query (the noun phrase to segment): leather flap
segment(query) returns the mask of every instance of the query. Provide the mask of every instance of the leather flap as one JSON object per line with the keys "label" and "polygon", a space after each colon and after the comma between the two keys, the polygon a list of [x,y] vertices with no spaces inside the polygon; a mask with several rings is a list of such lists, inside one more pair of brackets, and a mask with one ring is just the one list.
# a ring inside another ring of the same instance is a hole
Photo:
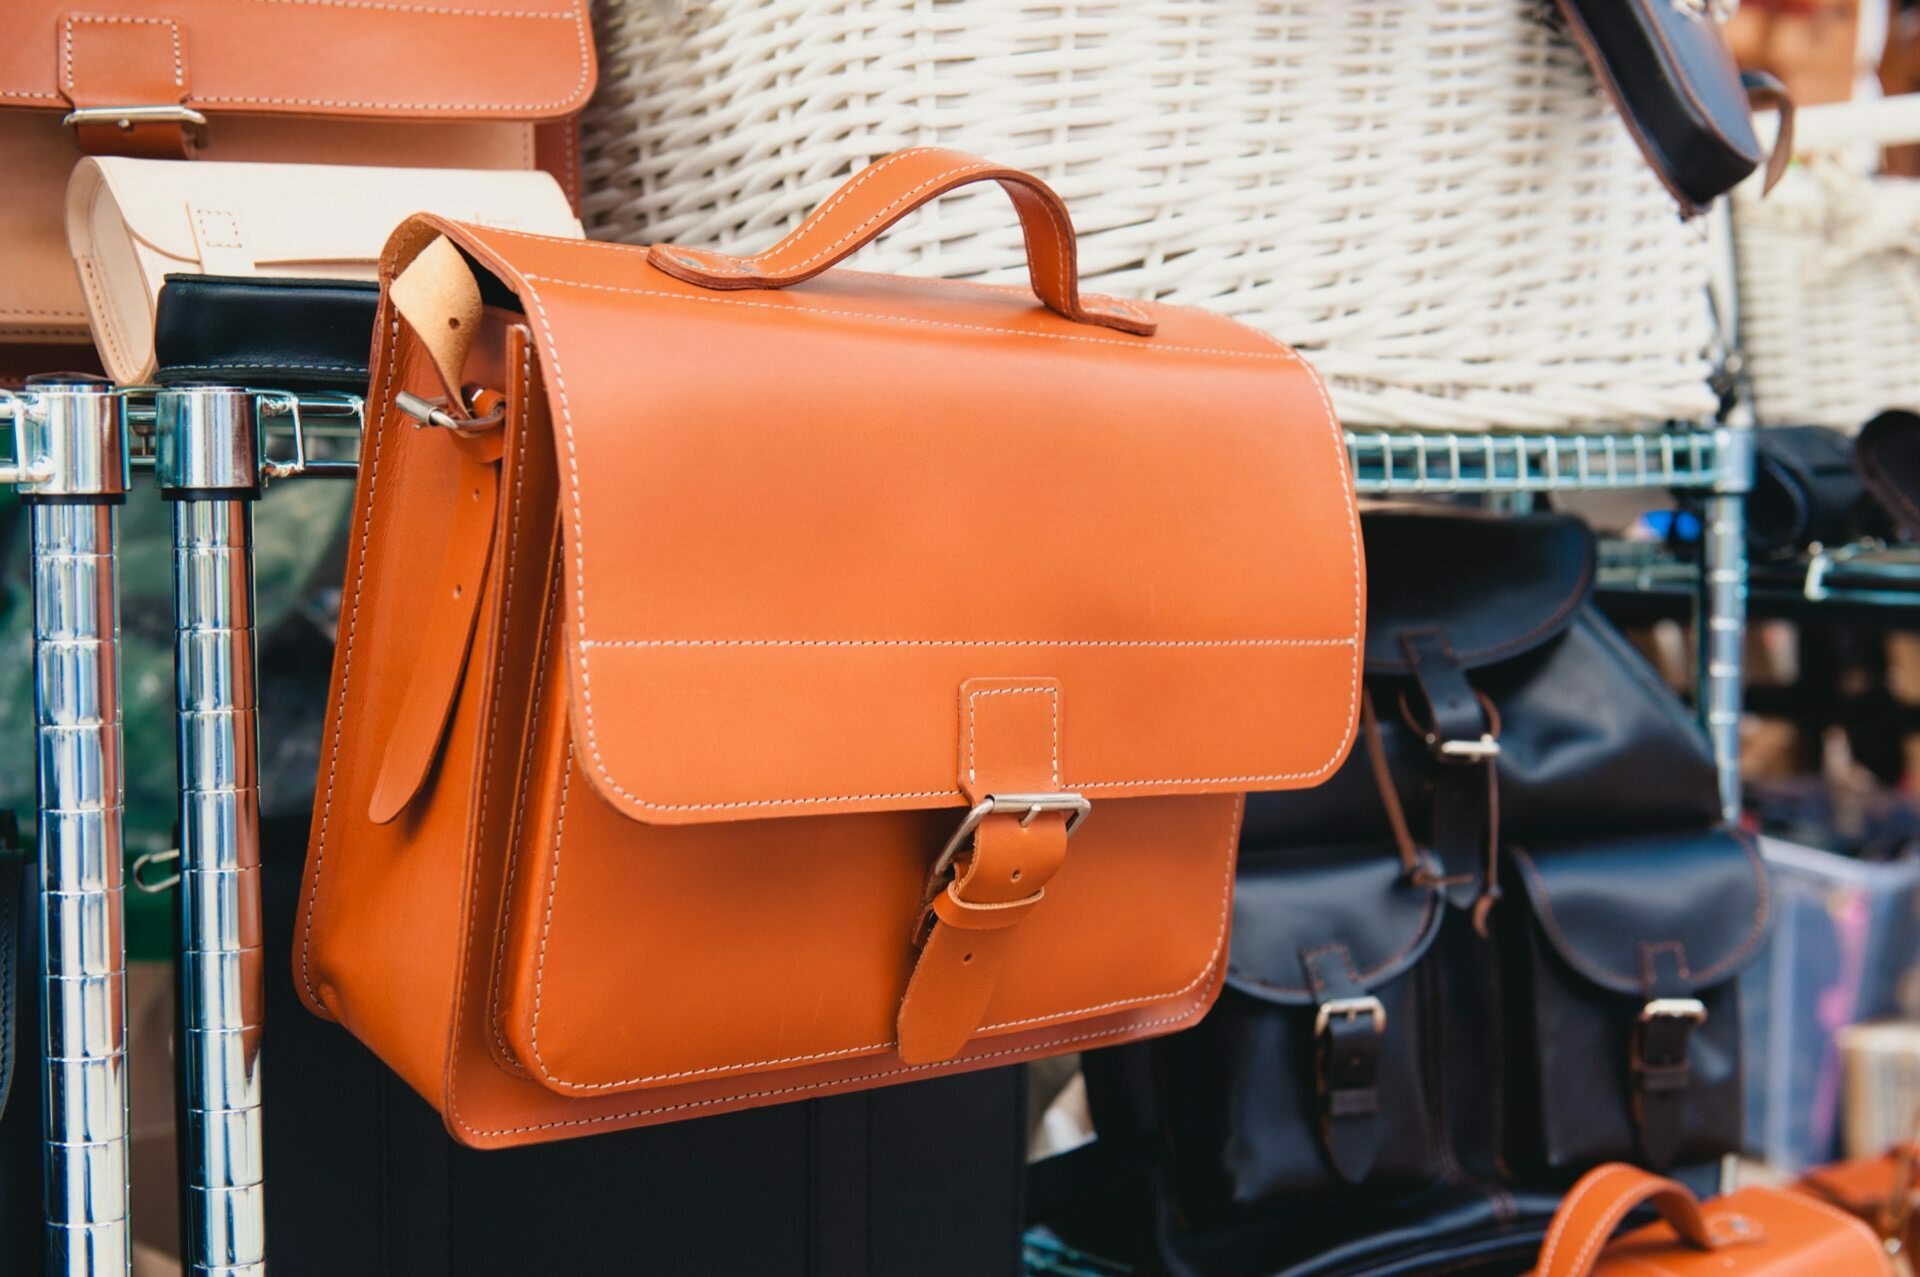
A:
{"label": "leather flap", "polygon": [[1540,646],[1563,632],[1592,593],[1595,558],[1594,535],[1582,520],[1565,516],[1492,517],[1458,512],[1438,514],[1395,509],[1370,510],[1362,524],[1369,572],[1370,613],[1365,661],[1367,674],[1396,676],[1411,673],[1400,635],[1409,630],[1440,630],[1462,668],[1473,669],[1503,661]]}
{"label": "leather flap", "polygon": [[[65,111],[77,97],[114,98],[122,82],[130,100],[82,104],[144,107],[179,102],[200,112],[389,118],[555,118],[581,109],[592,91],[596,70],[586,0],[481,0],[477,3],[260,3],[256,0],[109,0],[76,8],[69,0],[8,0],[6,39],[0,42],[0,104]],[[170,50],[172,67],[118,64],[147,60],[151,50]],[[149,35],[152,44],[115,43],[107,37],[115,30]],[[151,102],[154,76],[167,82],[169,103]]]}
{"label": "leather flap", "polygon": [[1312,785],[1338,767],[1354,735],[1363,598],[1359,542],[1343,437],[1318,379],[1294,353],[1233,322],[1183,308],[1154,308],[1158,336],[1129,335],[1060,317],[1027,291],[832,271],[779,293],[716,292],[657,271],[643,249],[507,234],[422,217],[397,233],[383,275],[388,279],[443,232],[518,294],[539,349],[558,451],[574,731],[584,770],[605,798],[632,818],[663,823],[960,806],[969,679],[1030,679],[1048,695],[1054,788],[1104,799]]}
{"label": "leather flap", "polygon": [[1622,837],[1598,843],[1509,849],[1541,933],[1572,969],[1594,984],[1622,994],[1643,998],[1655,972],[1693,992],[1730,980],[1760,952],[1768,933],[1771,898],[1766,868],[1757,850],[1741,835],[1722,829]]}
{"label": "leather flap", "polygon": [[394,226],[423,207],[471,221],[560,235],[582,234],[563,191],[545,172],[401,169],[397,168],[168,161],[88,156],[77,165],[67,188],[68,243],[79,267],[92,327],[109,373],[123,385],[152,379],[154,312],[165,275],[180,272],[234,276],[256,273],[373,280],[381,250]]}
{"label": "leather flap", "polygon": [[1390,843],[1243,853],[1236,878],[1227,984],[1243,993],[1274,1004],[1306,1006],[1314,1002],[1305,974],[1303,955],[1330,945],[1344,945],[1353,963],[1355,983],[1371,991],[1405,973],[1433,945],[1446,911],[1438,888],[1414,884],[1403,870]]}

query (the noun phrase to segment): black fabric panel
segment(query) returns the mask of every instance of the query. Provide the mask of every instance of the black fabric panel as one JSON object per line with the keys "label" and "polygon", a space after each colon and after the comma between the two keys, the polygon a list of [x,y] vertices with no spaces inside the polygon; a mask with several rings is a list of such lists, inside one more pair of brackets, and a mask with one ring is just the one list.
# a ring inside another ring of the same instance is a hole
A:
{"label": "black fabric panel", "polygon": [[296,996],[290,957],[307,821],[277,818],[264,824],[269,996],[264,1068],[269,1255],[277,1277],[539,1277],[552,1273],[645,1274],[667,1277],[1009,1277],[1019,1271],[1024,1149],[1024,1070],[1005,1069],[526,1148],[478,1151],[453,1144],[436,1113],[343,1030],[310,1014]]}

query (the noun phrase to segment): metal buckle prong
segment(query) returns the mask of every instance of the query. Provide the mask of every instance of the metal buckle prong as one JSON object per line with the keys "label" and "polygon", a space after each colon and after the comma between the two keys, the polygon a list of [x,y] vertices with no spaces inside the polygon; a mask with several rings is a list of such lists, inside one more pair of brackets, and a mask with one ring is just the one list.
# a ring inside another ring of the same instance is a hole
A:
{"label": "metal buckle prong", "polygon": [[997,812],[1020,813],[1022,827],[1029,826],[1036,817],[1044,812],[1063,811],[1068,813],[1065,832],[1070,837],[1084,822],[1091,810],[1091,802],[1080,794],[1068,792],[1041,794],[990,794],[974,805],[945,845],[931,870],[931,876],[936,878],[948,869],[967,841],[986,817]]}
{"label": "metal buckle prong", "polygon": [[1705,1022],[1708,1017],[1707,1009],[1701,1000],[1693,998],[1657,998],[1646,1003],[1637,1017],[1642,1024],[1658,1019],[1671,1019],[1686,1020],[1696,1024]]}
{"label": "metal buckle prong", "polygon": [[1332,999],[1319,1005],[1315,1023],[1315,1037],[1325,1035],[1334,1017],[1339,1016],[1350,1022],[1363,1014],[1371,1016],[1375,1034],[1384,1034],[1387,1018],[1383,1005],[1376,996],[1366,996]]}

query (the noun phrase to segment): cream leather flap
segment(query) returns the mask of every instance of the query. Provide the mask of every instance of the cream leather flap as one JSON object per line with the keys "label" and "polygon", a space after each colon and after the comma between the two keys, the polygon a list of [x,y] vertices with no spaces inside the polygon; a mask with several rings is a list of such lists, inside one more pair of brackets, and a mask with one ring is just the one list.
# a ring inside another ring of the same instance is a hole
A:
{"label": "cream leather flap", "polygon": [[583,772],[615,808],[643,822],[679,823],[961,805],[965,778],[969,679],[1030,680],[1049,701],[1052,788],[1103,798],[1284,788],[1316,783],[1341,763],[1353,736],[1363,621],[1362,563],[1343,437],[1317,378],[1295,354],[1234,323],[1182,308],[1153,308],[1159,335],[1138,337],[1061,319],[1027,293],[835,271],[779,294],[711,292],[654,270],[637,248],[517,237],[425,219],[397,234],[391,269],[443,231],[520,295],[543,362],[559,461],[574,738]]}
{"label": "cream leather flap", "polygon": [[546,173],[86,158],[75,170],[67,191],[67,238],[78,268],[95,337],[110,375],[124,384],[149,380],[154,373],[152,339],[155,306],[166,274],[186,273],[375,279],[381,246],[395,225],[423,209],[473,222],[550,235],[578,237],[582,231],[558,185]]}

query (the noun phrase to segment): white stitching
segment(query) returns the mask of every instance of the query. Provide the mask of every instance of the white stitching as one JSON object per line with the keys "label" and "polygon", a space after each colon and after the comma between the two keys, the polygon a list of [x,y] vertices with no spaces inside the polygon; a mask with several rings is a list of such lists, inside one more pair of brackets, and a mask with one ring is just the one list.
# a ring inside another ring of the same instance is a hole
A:
{"label": "white stitching", "polygon": [[[522,420],[516,431],[513,487],[504,554],[506,562],[500,639],[503,649],[510,636],[513,620],[512,597],[521,520],[528,422]],[[501,692],[508,679],[496,669],[481,779],[481,793],[475,820],[473,841],[484,847],[487,807],[493,787],[492,768],[500,716],[499,709]],[[518,861],[510,838],[507,844],[507,874],[502,890],[500,916],[503,923],[511,902],[513,873]],[[531,366],[532,342],[529,335],[523,346],[521,402],[532,395]],[[526,730],[527,740],[532,741],[542,683],[537,666],[532,677],[533,688]],[[504,960],[505,944],[496,943],[494,990],[497,997]],[[529,744],[518,795],[525,796],[530,790],[529,776],[533,750]],[[511,1056],[498,1027],[498,1015],[489,1017],[496,1043],[501,1046],[504,1054]],[[476,868],[473,874],[472,901],[477,904],[477,889],[480,875]],[[535,650],[544,649],[545,637],[543,632]],[[469,913],[472,917],[474,905],[470,902]]]}
{"label": "white stitching", "polygon": [[[576,643],[582,645],[575,666],[579,675],[587,751],[606,786],[625,801],[651,811],[730,810],[953,796],[949,791],[905,791],[887,794],[840,795],[809,798],[741,800],[700,804],[659,804],[631,792],[613,776],[600,751],[592,709],[585,591],[584,532],[577,455],[568,396],[556,340],[536,282],[554,282],[605,291],[651,295],[714,304],[790,309],[763,303],[627,288],[515,272],[525,287],[546,335],[567,443],[575,534]],[[1084,787],[1108,789],[1296,780],[1314,777],[1331,769],[1350,745],[1357,720],[1358,639],[1362,604],[1359,548],[1354,528],[1355,514],[1344,439],[1324,385],[1309,364],[1269,335],[1251,330],[1277,347],[1273,354],[1184,347],[1062,334],[1025,333],[1020,335],[1121,346],[1132,350],[1187,351],[1290,361],[1305,371],[1320,400],[1337,456],[1338,480],[1349,513],[1348,530],[1353,559],[1354,641],[1348,647],[1350,666],[1347,727],[1336,749],[1323,764],[1309,770],[1244,776],[1097,782]],[[881,315],[866,316],[885,321],[960,328],[976,326]],[[1004,330],[980,328],[998,336]]]}
{"label": "white stitching", "polygon": [[[554,854],[548,869],[548,898],[536,971],[535,1000],[529,1036],[533,1057],[543,1077],[550,1085],[569,1091],[603,1091],[646,1084],[728,1074],[745,1070],[813,1062],[887,1049],[897,1045],[891,1041],[781,1058],[716,1066],[602,1082],[572,1082],[553,1074],[539,1051],[538,1034],[546,954],[564,830],[564,819],[575,758],[570,743],[554,838]],[[1223,956],[1232,896],[1233,874],[1245,801],[1235,800],[1232,804],[1227,838],[1222,900],[1212,951],[1198,973],[1178,990],[1114,1000],[1082,1008],[980,1026],[976,1034],[1086,1016],[1102,1012],[1169,1001],[1189,993],[1212,974]],[[975,694],[1005,694],[1051,690],[1043,688],[1022,688],[980,692]]]}
{"label": "white stitching", "polygon": [[[463,1131],[475,1136],[495,1137],[566,1128],[599,1126],[644,1116],[696,1110],[782,1096],[791,1096],[834,1088],[852,1089],[888,1078],[953,1069],[954,1061],[907,1066],[787,1087],[738,1093],[706,1099],[636,1109],[597,1116],[490,1129],[473,1126],[459,1115],[457,1106],[453,1106],[453,1118]],[[1157,1028],[1190,1022],[1198,1006],[1156,1019],[963,1057],[959,1062],[966,1065],[1011,1056],[1025,1058],[1075,1044],[1115,1038],[1133,1038]]]}
{"label": "white stitching", "polygon": [[399,3],[395,0],[250,0],[254,3],[315,7],[357,9],[424,15],[482,18],[504,18],[572,20],[573,14],[565,10],[527,10],[486,7],[464,7],[448,5]]}
{"label": "white stitching", "polygon": [[[1202,355],[1305,364],[1296,353],[1282,346],[1277,352],[1177,345],[1136,337],[1132,339],[1010,329],[977,324],[806,305],[796,301],[776,302],[603,284],[538,274],[525,274],[518,277],[528,283],[552,283],[599,291],[647,296],[704,304],[741,306],[775,310],[789,314],[801,313],[822,318],[861,319],[950,330],[980,332],[999,338],[1015,337],[1114,346],[1141,352]],[[528,289],[537,299],[537,289]]]}
{"label": "white stitching", "polygon": [[[314,847],[312,873],[304,908],[300,965],[303,985],[314,1008],[324,1005],[311,979],[310,950],[313,922],[324,864],[340,745],[361,594],[365,576],[368,538],[373,517],[382,445],[387,431],[378,428],[374,433],[372,455],[368,463],[367,505],[362,517],[358,550],[355,561],[352,597],[342,652],[340,686],[332,709],[333,729],[328,755],[326,794]],[[401,353],[398,347],[399,314],[393,313],[382,354],[385,367],[377,421],[383,425],[393,408],[392,390]]]}
{"label": "white stitching", "polygon": [[946,150],[940,147],[916,147],[898,152],[868,167],[847,183],[824,205],[813,211],[792,231],[771,247],[754,256],[754,260],[768,259],[790,248],[803,239],[841,203],[867,181],[896,164],[909,159]]}
{"label": "white stitching", "polygon": [[65,19],[63,26],[63,55],[65,83],[70,96],[77,92],[73,52],[74,28],[79,25],[156,25],[169,27],[172,45],[174,86],[185,91],[184,61],[178,25],[171,18],[117,15],[72,14]]}
{"label": "white stitching", "polygon": [[1541,1277],[1553,1277],[1553,1256],[1573,1222],[1573,1216],[1579,1202],[1603,1182],[1617,1177],[1620,1172],[1635,1169],[1616,1164],[1602,1167],[1588,1176],[1561,1205],[1545,1240],[1539,1270]]}
{"label": "white stitching", "polygon": [[1292,638],[1233,640],[1117,640],[991,639],[983,640],[951,639],[603,639],[584,642],[581,646],[616,648],[694,648],[725,647],[771,648],[902,647],[964,648],[1021,647],[1068,648],[1233,648],[1281,647],[1329,648],[1351,646],[1355,640],[1343,637],[1326,639]]}
{"label": "white stitching", "polygon": [[[209,104],[315,106],[363,110],[417,110],[541,111],[575,104],[588,83],[591,57],[583,3],[574,5],[571,16],[580,53],[578,80],[564,97],[544,102],[503,102],[492,100],[440,103],[409,101],[367,101],[257,95],[195,95],[193,101]],[[542,15],[522,14],[501,16],[533,17]]]}
{"label": "white stitching", "polygon": [[1029,694],[1043,694],[1049,697],[1052,727],[1051,765],[1050,776],[1052,785],[1057,789],[1061,787],[1059,737],[1059,701],[1058,688],[1054,686],[1028,686],[1011,688],[977,689],[969,693],[967,737],[968,754],[967,777],[970,787],[976,780],[975,755],[977,700],[983,696],[999,696]]}

